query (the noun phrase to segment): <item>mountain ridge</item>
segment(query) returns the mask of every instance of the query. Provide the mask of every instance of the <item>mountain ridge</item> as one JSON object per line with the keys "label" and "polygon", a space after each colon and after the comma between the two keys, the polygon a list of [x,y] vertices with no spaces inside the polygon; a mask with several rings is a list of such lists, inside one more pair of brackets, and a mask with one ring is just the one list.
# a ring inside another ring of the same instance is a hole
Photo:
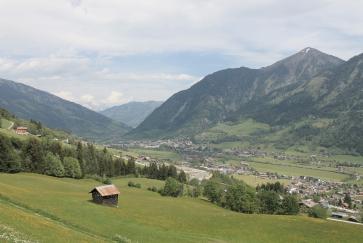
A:
{"label": "mountain ridge", "polygon": [[[343,119],[351,127],[359,127],[357,115],[350,112],[353,122],[349,122],[340,114],[352,105],[360,108],[362,97],[359,91],[363,80],[362,53],[346,61],[312,48],[305,48],[297,53],[281,60],[269,66],[258,69],[251,69],[245,67],[221,70],[208,75],[189,89],[176,93],[161,106],[152,113],[135,129],[128,134],[132,138],[164,138],[181,135],[188,136],[193,136],[221,122],[235,121],[248,118],[274,126],[287,126],[310,116],[332,118],[337,122]],[[337,132],[333,125],[328,128],[330,135]],[[351,130],[343,137],[352,136]],[[355,142],[361,141],[355,138]]]}
{"label": "mountain ridge", "polygon": [[133,101],[122,105],[116,106],[111,107],[99,112],[100,113],[116,121],[119,121],[131,127],[135,127],[141,123],[149,114],[163,103],[162,101],[149,101],[141,102]]}
{"label": "mountain ridge", "polygon": [[31,119],[39,121],[51,128],[56,128],[69,131],[85,138],[93,140],[114,139],[126,133],[130,128],[122,123],[116,122],[100,114],[73,102],[65,100],[59,97],[49,93],[24,84],[4,79],[0,79],[0,106],[8,110],[20,118],[27,119]]}

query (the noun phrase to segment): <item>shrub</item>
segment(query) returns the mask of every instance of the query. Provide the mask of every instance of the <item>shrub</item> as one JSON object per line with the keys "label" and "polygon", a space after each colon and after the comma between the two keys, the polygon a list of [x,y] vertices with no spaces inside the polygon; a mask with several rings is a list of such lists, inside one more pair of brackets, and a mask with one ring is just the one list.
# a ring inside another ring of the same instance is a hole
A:
{"label": "shrub", "polygon": [[141,188],[141,184],[139,183],[135,183],[131,181],[129,181],[128,184],[129,187]]}
{"label": "shrub", "polygon": [[155,192],[159,191],[158,190],[155,186],[151,187],[148,187],[147,190]]}
{"label": "shrub", "polygon": [[325,219],[327,218],[327,209],[324,208],[318,205],[316,206],[315,206],[309,210],[308,215],[311,217]]}

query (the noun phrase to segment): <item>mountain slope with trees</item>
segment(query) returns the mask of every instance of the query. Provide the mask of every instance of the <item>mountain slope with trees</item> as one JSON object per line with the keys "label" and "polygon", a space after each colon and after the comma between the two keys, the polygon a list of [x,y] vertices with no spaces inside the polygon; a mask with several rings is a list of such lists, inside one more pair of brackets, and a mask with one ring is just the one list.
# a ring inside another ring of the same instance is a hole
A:
{"label": "mountain slope with trees", "polygon": [[37,120],[49,127],[68,131],[88,139],[101,141],[106,140],[118,139],[130,129],[127,125],[113,120],[100,114],[75,103],[67,101],[49,93],[39,90],[23,84],[7,80],[0,79],[0,107],[5,108],[20,118]]}
{"label": "mountain slope with trees", "polygon": [[[296,127],[292,130],[295,135],[290,139],[297,143],[303,139],[312,139],[319,145],[340,147],[354,152],[363,153],[361,137],[363,130],[361,123],[362,115],[363,55],[359,55],[345,62],[340,59],[311,48],[306,48],[299,52],[270,66],[258,69],[240,68],[222,70],[207,76],[189,89],[175,94],[141,123],[130,135],[135,138],[156,138],[182,135],[193,136],[221,123],[237,123],[242,120],[250,119],[269,125],[274,132],[290,127]],[[324,126],[314,126],[310,123],[302,127],[298,124],[307,119],[318,121],[327,121]],[[306,134],[311,136],[307,138]]]}

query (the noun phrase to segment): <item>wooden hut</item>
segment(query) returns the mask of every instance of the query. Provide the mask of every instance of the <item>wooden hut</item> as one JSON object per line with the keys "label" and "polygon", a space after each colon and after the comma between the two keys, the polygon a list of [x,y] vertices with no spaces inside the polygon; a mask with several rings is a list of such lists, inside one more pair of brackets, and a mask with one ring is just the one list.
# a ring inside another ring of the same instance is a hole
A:
{"label": "wooden hut", "polygon": [[115,185],[103,185],[105,186],[100,186],[96,187],[89,192],[90,193],[92,193],[92,196],[93,202],[101,204],[104,204],[112,206],[117,206],[118,204],[118,196],[120,193],[118,189],[117,189]]}

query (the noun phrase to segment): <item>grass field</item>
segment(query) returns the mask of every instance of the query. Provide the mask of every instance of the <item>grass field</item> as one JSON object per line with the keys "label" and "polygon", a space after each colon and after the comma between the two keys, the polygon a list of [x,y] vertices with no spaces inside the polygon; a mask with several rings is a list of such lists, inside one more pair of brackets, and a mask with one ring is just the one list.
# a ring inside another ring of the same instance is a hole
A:
{"label": "grass field", "polygon": [[308,168],[291,166],[283,165],[270,164],[254,162],[249,162],[250,166],[254,168],[258,171],[267,172],[276,172],[280,174],[288,175],[289,176],[310,176],[323,179],[323,180],[334,181],[342,181],[348,178],[348,175],[347,175],[326,170],[318,170],[318,168]]}
{"label": "grass field", "polygon": [[[89,190],[99,183],[92,180],[78,180],[54,178],[40,175],[20,173],[22,174],[0,174],[0,233],[3,226],[9,228],[25,239],[36,240],[47,242],[95,242],[110,241],[117,235],[135,242],[360,242],[363,237],[363,228],[360,226],[309,218],[304,216],[245,215],[220,208],[201,199],[161,197],[159,194],[145,190],[149,186],[154,185],[160,187],[164,182],[140,178],[136,179],[124,178],[113,180],[121,192],[118,208],[97,205],[89,202],[90,197]],[[143,184],[141,189],[126,187],[129,180]]]}
{"label": "grass field", "polygon": [[157,159],[164,160],[168,159],[174,161],[181,160],[181,156],[178,154],[174,152],[170,151],[165,151],[153,149],[130,149],[128,150],[129,154],[130,152],[134,154],[148,156]]}
{"label": "grass field", "polygon": [[0,118],[1,120],[1,127],[0,128],[8,129],[12,124],[12,122],[6,119]]}
{"label": "grass field", "polygon": [[290,180],[284,179],[266,179],[260,178],[256,176],[252,175],[242,175],[234,174],[233,177],[235,178],[243,181],[249,185],[255,187],[258,185],[264,184],[267,183],[274,183],[278,181],[286,186],[287,185],[290,183]]}

